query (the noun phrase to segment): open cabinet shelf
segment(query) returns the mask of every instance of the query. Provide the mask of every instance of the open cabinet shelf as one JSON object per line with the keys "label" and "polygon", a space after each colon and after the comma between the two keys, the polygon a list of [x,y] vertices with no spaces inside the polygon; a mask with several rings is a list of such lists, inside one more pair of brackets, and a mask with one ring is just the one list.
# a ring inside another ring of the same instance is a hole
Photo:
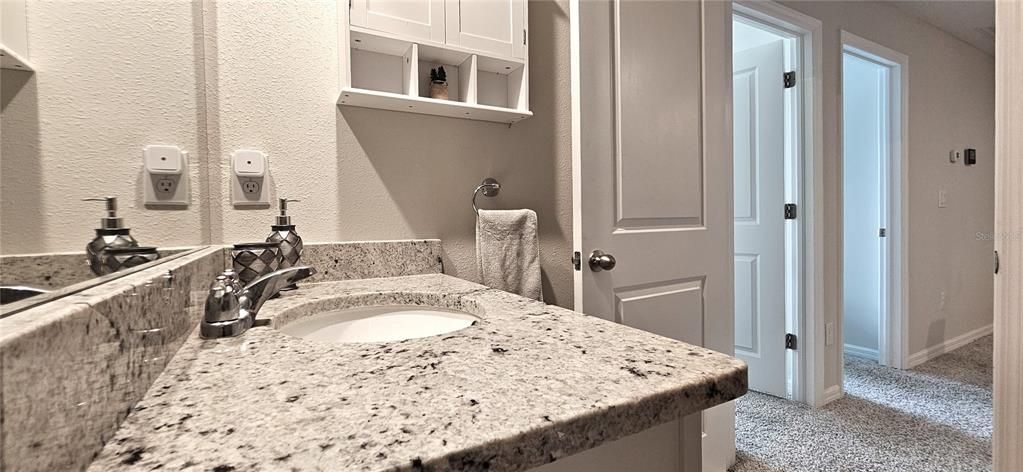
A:
{"label": "open cabinet shelf", "polygon": [[455,101],[434,99],[423,97],[413,97],[409,95],[353,88],[342,89],[339,105],[389,110],[486,121],[502,123],[514,123],[532,116],[532,112],[477,104],[469,104]]}
{"label": "open cabinet shelf", "polygon": [[[342,89],[337,102],[339,106],[354,106],[512,124],[532,116],[528,106],[528,72],[525,60],[480,55],[461,48],[406,40],[385,34],[354,29],[348,31],[346,44],[342,45],[343,61]],[[448,99],[430,98],[430,71],[442,65],[447,73]]]}
{"label": "open cabinet shelf", "polygon": [[29,62],[11,49],[6,47],[2,44],[0,44],[0,68],[7,69],[25,71],[34,71],[34,69]]}

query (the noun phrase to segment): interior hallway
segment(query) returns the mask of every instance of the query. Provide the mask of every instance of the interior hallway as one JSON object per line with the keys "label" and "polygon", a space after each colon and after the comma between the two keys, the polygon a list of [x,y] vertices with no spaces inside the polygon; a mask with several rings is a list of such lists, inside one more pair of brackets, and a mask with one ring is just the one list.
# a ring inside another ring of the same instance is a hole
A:
{"label": "interior hallway", "polygon": [[900,370],[880,366],[874,362],[845,355],[845,397],[822,408],[814,410],[796,403],[753,392],[737,400],[737,437],[738,463],[730,470],[738,472],[784,471],[979,471],[992,469],[992,337],[988,336],[910,370]]}

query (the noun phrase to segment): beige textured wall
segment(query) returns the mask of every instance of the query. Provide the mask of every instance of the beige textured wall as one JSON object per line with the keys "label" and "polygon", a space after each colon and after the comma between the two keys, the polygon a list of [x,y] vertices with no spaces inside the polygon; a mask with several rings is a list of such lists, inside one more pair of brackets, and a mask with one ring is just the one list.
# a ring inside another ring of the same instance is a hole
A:
{"label": "beige textured wall", "polygon": [[[198,244],[207,241],[208,199],[203,168],[205,164],[202,35],[201,11],[189,0],[104,1],[28,0],[27,9],[28,42],[36,74],[3,70],[0,79],[2,94],[0,158],[0,254],[83,251],[103,213],[102,203],[79,201],[89,196],[118,195],[122,215],[141,244],[166,247]],[[186,210],[144,210],[139,189],[142,148],[148,144],[174,144],[190,152],[193,204]]]}
{"label": "beige textured wall", "polygon": [[[483,203],[496,208],[534,208],[539,216],[546,301],[571,307],[572,277],[570,266],[571,203],[568,23],[568,2],[538,1],[530,4],[531,103],[534,117],[513,126],[365,109],[339,109],[335,104],[339,88],[337,0],[225,1],[190,2],[185,0],[70,2],[62,0],[29,0],[29,33],[38,74],[3,74],[2,215],[0,253],[12,254],[78,250],[84,246],[102,214],[100,204],[80,202],[80,198],[108,194],[121,196],[121,214],[141,243],[163,246],[250,241],[265,238],[275,210],[235,209],[230,203],[229,155],[237,148],[256,148],[269,153],[273,195],[302,199],[290,212],[307,242],[440,237],[444,242],[446,272],[475,280],[474,217],[469,207],[470,192],[486,175],[495,177],[505,185],[500,197]],[[191,153],[193,205],[187,210],[145,210],[140,201],[141,147],[156,143],[179,145]]]}
{"label": "beige textured wall", "polygon": [[264,239],[275,214],[273,209],[236,209],[229,203],[230,187],[229,156],[234,149],[253,148],[268,152],[274,195],[303,200],[288,207],[300,233],[308,242],[416,238],[440,238],[444,242],[445,272],[464,278],[475,280],[474,216],[469,205],[472,191],[486,175],[495,177],[504,185],[500,196],[482,203],[493,208],[533,208],[539,215],[545,301],[565,306],[572,305],[571,242],[570,101],[568,2],[531,2],[529,7],[530,99],[534,116],[513,126],[367,109],[339,108],[335,105],[339,88],[337,0],[285,0],[270,2],[222,0],[206,3],[210,139],[211,171],[214,201],[212,239],[228,243]]}
{"label": "beige textured wall", "polygon": [[[909,293],[909,354],[992,323],[993,298],[992,261],[993,243],[976,238],[978,232],[992,232],[994,209],[994,58],[959,40],[888,5],[876,2],[783,2],[788,6],[823,21],[823,84],[825,228],[832,228],[825,233],[825,299],[829,321],[836,321],[841,292],[838,276],[841,272],[840,205],[841,174],[839,122],[840,104],[840,30],[845,30],[909,55]],[[947,162],[949,149],[977,148],[978,164],[971,167]],[[827,385],[836,385],[839,371],[837,345],[828,348]],[[948,208],[937,208],[938,188],[948,189]],[[946,291],[945,309],[939,309],[940,291]]]}

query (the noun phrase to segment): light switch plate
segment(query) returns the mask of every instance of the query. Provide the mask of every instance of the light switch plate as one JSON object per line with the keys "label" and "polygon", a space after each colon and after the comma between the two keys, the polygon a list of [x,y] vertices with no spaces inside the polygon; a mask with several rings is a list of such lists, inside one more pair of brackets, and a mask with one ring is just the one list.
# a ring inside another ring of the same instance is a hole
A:
{"label": "light switch plate", "polygon": [[268,156],[263,152],[256,150],[243,150],[236,150],[232,155],[232,201],[235,206],[244,206],[267,207],[270,203],[270,178],[268,170]]}
{"label": "light switch plate", "polygon": [[190,191],[188,167],[187,162],[189,154],[176,146],[160,145],[148,145],[143,150],[143,203],[147,206],[188,206],[190,199]]}

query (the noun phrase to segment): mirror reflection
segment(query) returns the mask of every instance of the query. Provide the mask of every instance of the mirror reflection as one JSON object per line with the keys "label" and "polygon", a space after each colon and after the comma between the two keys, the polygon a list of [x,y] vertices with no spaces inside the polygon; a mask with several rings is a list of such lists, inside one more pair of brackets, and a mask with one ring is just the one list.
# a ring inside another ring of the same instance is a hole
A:
{"label": "mirror reflection", "polygon": [[0,55],[0,205],[0,299],[6,304],[80,284],[158,260],[209,240],[203,222],[208,220],[205,173],[205,90],[203,73],[201,3],[188,1],[92,2],[2,0]]}

